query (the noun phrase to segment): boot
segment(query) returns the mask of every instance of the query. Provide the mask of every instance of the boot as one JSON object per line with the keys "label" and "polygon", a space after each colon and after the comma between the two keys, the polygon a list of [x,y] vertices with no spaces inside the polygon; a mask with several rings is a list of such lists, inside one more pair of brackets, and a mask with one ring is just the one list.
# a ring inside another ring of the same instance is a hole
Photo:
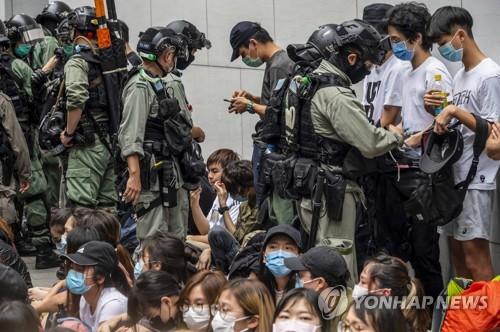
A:
{"label": "boot", "polygon": [[37,251],[36,247],[31,244],[31,242],[24,238],[22,234],[20,225],[17,223],[15,223],[10,225],[14,235],[15,239],[15,246],[17,251],[20,256],[34,256],[36,255]]}
{"label": "boot", "polygon": [[60,266],[61,262],[57,255],[53,252],[53,248],[49,245],[44,245],[39,248],[36,257],[35,267],[37,270],[55,268]]}

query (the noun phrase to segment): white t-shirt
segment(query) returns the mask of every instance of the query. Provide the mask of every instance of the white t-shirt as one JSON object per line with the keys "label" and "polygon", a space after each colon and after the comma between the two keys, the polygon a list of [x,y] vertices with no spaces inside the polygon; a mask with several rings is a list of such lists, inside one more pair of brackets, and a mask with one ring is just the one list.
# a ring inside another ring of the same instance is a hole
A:
{"label": "white t-shirt", "polygon": [[363,104],[367,113],[368,118],[371,123],[377,124],[382,116],[384,106],[393,106],[402,107],[403,76],[405,72],[411,68],[410,62],[400,60],[393,55],[381,65],[374,67],[364,80],[363,97]]}
{"label": "white t-shirt", "polygon": [[90,307],[83,295],[80,299],[80,307],[79,309],[80,319],[91,327],[92,327],[92,332],[97,332],[98,330],[99,324],[110,319],[115,316],[127,312],[127,298],[115,288],[112,287],[108,288],[104,288],[98,301],[94,314],[91,314]]}
{"label": "white t-shirt", "polygon": [[[458,71],[454,79],[454,96],[453,100],[454,104],[464,110],[477,115],[491,122],[498,121],[500,114],[500,66],[491,59],[487,58],[473,68],[466,72],[463,68]],[[500,161],[496,161],[489,159],[484,150],[480,156],[477,172],[474,179],[468,188],[472,189],[493,190],[496,188],[496,175],[500,165]],[[462,124],[461,129],[464,140],[464,148],[463,153],[459,161],[454,164],[454,168],[455,182],[458,183],[464,180],[470,168],[473,156],[473,145],[475,133]]]}
{"label": "white t-shirt", "polygon": [[424,104],[424,94],[431,89],[436,74],[440,74],[442,79],[442,86],[451,96],[452,88],[452,77],[443,63],[431,55],[418,68],[408,70],[403,76],[404,85],[402,97],[402,107],[403,127],[405,132],[414,133],[425,129],[432,124],[434,117],[430,114],[426,112]]}
{"label": "white t-shirt", "polygon": [[[209,221],[209,229],[212,229],[215,225],[225,228],[225,224],[223,215],[218,212],[219,206],[220,208],[218,197],[216,197],[213,203],[212,207],[207,216],[207,220]],[[229,195],[226,203],[229,208],[229,213],[234,224],[236,224],[238,218],[239,212],[240,202],[235,200]]]}

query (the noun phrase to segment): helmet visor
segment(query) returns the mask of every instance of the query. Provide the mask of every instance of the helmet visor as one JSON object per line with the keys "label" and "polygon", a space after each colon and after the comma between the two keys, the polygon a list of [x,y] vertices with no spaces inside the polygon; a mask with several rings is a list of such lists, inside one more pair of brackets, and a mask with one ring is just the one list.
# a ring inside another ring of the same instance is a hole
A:
{"label": "helmet visor", "polygon": [[28,43],[32,44],[43,39],[44,39],[45,35],[42,28],[38,25],[34,26],[28,26],[23,29],[20,29],[20,33],[21,37],[23,43]]}

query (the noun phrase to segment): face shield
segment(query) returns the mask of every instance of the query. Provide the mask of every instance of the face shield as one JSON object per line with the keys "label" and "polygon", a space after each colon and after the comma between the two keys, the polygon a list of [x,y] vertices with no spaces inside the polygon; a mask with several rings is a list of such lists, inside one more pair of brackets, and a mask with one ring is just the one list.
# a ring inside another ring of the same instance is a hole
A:
{"label": "face shield", "polygon": [[19,28],[18,31],[21,38],[21,42],[25,44],[30,44],[32,45],[39,41],[44,39],[45,35],[42,28],[39,24],[35,24],[37,25],[32,25]]}

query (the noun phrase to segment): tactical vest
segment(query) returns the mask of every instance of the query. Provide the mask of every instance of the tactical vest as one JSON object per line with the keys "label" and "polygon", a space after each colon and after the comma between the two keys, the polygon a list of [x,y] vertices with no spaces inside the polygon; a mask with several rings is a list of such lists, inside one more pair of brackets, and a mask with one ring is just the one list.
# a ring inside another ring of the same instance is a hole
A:
{"label": "tactical vest", "polygon": [[23,132],[25,130],[25,126],[31,123],[34,123],[34,119],[31,118],[26,97],[21,90],[23,84],[21,80],[16,76],[12,70],[12,63],[14,59],[9,53],[2,53],[0,56],[0,90],[8,96],[11,100],[15,109],[16,115],[23,128]]}
{"label": "tactical vest", "polygon": [[89,84],[89,98],[86,103],[85,110],[92,113],[97,112],[101,112],[106,113],[107,111],[108,102],[106,89],[104,83],[100,62],[96,55],[90,50],[83,50],[78,54],[85,60],[86,60],[89,66],[88,80]]}
{"label": "tactical vest", "polygon": [[348,88],[347,82],[335,74],[322,74],[310,73],[303,77],[301,83],[296,79],[291,80],[284,100],[285,106],[281,119],[280,142],[281,149],[287,155],[295,154],[298,158],[304,158],[330,165],[342,167],[344,159],[351,148],[349,145],[317,134],[314,129],[311,113],[311,101],[318,90],[328,87],[334,87],[339,86]]}

